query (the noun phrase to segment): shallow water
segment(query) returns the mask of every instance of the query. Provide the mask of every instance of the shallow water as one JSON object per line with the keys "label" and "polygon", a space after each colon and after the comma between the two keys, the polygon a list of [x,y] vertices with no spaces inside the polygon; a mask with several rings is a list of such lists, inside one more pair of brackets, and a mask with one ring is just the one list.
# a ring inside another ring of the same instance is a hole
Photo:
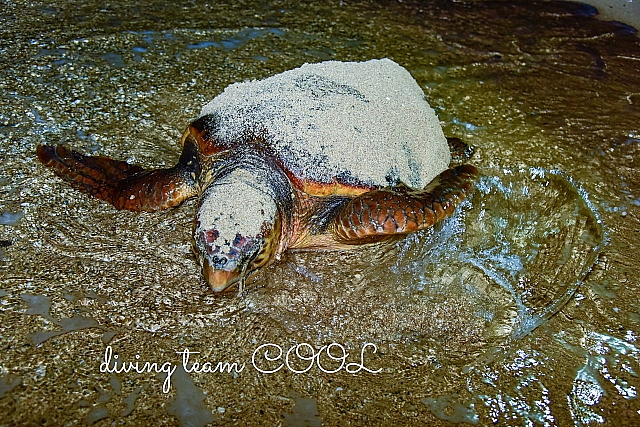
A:
{"label": "shallow water", "polygon": [[[640,420],[638,399],[638,238],[640,110],[640,42],[630,27],[598,21],[589,7],[549,2],[364,3],[188,5],[178,6],[87,3],[50,6],[12,2],[2,16],[0,221],[1,308],[0,419],[6,423],[86,421],[104,423],[204,425],[208,422],[331,425],[348,418],[356,424],[445,424],[449,422],[516,425],[618,424]],[[203,105],[232,82],[261,78],[310,62],[332,59],[363,60],[388,56],[408,69],[424,90],[449,136],[459,136],[477,148],[472,161],[484,174],[474,196],[442,225],[385,246],[348,253],[293,253],[261,273],[243,297],[212,294],[201,278],[189,242],[196,201],[157,215],[118,212],[67,187],[36,161],[35,145],[62,142],[82,152],[112,156],[149,167],[173,164],[179,156],[179,136]],[[121,361],[181,364],[177,351],[194,350],[191,360],[245,364],[242,372],[172,373],[170,394],[163,393],[167,373],[100,372],[108,344]],[[304,343],[290,364],[273,373],[294,343]],[[342,345],[323,350],[307,372],[311,347],[317,352],[334,341]]]}

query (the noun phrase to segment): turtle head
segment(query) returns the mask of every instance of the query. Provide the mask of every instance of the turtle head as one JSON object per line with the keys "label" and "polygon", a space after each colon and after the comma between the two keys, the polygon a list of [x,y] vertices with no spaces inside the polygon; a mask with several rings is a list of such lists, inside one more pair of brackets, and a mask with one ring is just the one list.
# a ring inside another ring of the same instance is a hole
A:
{"label": "turtle head", "polygon": [[276,203],[267,191],[259,188],[251,178],[235,172],[211,185],[203,193],[195,224],[194,237],[194,244],[197,254],[201,261],[204,277],[214,291],[219,292],[240,281],[240,291],[245,279],[254,271],[266,265],[273,259],[278,246],[281,232],[281,223]]}

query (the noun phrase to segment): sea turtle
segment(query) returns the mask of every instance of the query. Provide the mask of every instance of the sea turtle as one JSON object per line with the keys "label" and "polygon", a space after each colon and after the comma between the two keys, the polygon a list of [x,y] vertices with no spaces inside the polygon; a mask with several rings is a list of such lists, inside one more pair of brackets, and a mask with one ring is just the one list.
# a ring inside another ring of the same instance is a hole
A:
{"label": "sea turtle", "polygon": [[389,58],[358,63],[331,61],[303,66],[262,80],[233,84],[204,107],[200,118],[191,123],[182,137],[182,152],[178,164],[172,168],[151,170],[103,157],[84,156],[61,146],[38,146],[37,153],[40,161],[76,188],[112,204],[118,209],[153,211],[176,206],[196,195],[200,200],[195,222],[193,238],[206,280],[214,291],[222,291],[238,281],[241,293],[245,278],[254,271],[279,259],[286,250],[343,250],[379,241],[430,227],[453,213],[454,209],[472,190],[479,173],[474,166],[464,164],[449,168],[452,156],[459,161],[469,157],[472,150],[458,139],[446,139],[436,116],[427,102],[421,89],[408,72]]}

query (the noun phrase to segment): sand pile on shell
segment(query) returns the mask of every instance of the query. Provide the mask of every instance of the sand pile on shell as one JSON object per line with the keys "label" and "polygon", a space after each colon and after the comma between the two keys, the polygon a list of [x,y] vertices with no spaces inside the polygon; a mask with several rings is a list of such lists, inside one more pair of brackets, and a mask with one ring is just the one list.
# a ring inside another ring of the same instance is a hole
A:
{"label": "sand pile on shell", "polygon": [[380,186],[395,185],[400,181],[412,187],[422,188],[449,166],[450,158],[448,146],[437,117],[425,99],[424,93],[408,71],[389,59],[380,59],[360,63],[330,61],[317,64],[307,64],[260,81],[233,84],[204,107],[200,113],[217,115],[219,120],[215,136],[221,141],[230,143],[244,139],[248,133],[259,132],[278,152],[287,167],[299,176],[321,182],[330,182],[335,176],[348,183],[362,183]]}

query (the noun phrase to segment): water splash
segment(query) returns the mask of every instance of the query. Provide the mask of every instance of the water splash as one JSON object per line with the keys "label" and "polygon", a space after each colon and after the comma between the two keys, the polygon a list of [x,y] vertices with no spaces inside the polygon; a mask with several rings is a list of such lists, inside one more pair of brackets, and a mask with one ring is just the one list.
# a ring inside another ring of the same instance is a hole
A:
{"label": "water splash", "polygon": [[486,294],[484,280],[497,285],[510,295],[511,303],[517,310],[517,318],[513,319],[511,338],[517,339],[529,333],[561,308],[574,293],[584,276],[592,267],[603,244],[606,240],[598,214],[585,191],[575,184],[571,178],[558,171],[547,171],[540,167],[519,170],[503,169],[480,179],[474,199],[462,206],[461,212],[443,224],[443,231],[433,231],[425,245],[426,250],[410,263],[406,263],[407,243],[403,247],[394,270],[405,268],[417,274],[417,289],[422,290],[427,282],[431,287],[438,287],[442,277],[442,265],[447,264],[449,270],[463,271],[471,265],[477,271],[465,281],[470,291],[475,288],[478,294]]}

